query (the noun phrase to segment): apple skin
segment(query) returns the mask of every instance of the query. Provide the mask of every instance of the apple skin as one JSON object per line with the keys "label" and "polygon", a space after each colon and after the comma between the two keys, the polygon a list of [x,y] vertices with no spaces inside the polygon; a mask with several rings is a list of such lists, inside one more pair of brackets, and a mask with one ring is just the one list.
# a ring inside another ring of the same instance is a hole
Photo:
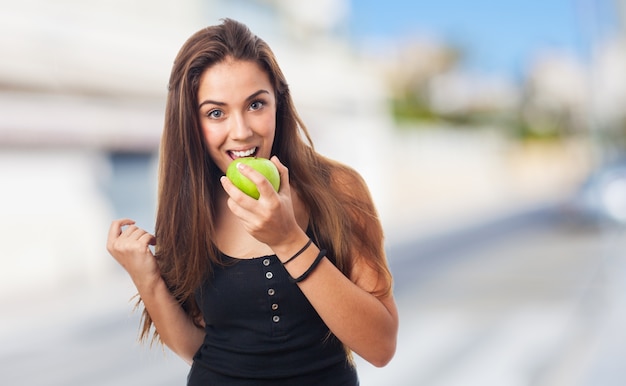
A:
{"label": "apple skin", "polygon": [[280,176],[277,168],[269,159],[258,157],[244,157],[233,160],[227,168],[226,175],[229,180],[242,191],[249,196],[258,200],[260,195],[256,185],[249,179],[240,173],[237,167],[237,163],[242,163],[251,167],[266,177],[273,187],[276,192],[277,192],[280,186]]}

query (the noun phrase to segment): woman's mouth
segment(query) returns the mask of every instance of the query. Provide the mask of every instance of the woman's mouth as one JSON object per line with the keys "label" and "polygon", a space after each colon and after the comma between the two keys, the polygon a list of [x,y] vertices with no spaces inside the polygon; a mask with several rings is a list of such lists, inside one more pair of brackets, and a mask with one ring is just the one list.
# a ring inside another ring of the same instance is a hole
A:
{"label": "woman's mouth", "polygon": [[230,157],[233,159],[241,158],[246,157],[250,157],[255,155],[257,151],[258,147],[254,147],[246,150],[232,150],[228,151]]}

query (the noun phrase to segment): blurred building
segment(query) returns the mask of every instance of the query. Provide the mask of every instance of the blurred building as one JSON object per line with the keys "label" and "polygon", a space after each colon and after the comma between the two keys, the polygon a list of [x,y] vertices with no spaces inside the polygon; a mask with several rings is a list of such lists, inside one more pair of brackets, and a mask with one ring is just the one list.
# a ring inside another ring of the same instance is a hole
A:
{"label": "blurred building", "polygon": [[104,3],[73,1],[53,2],[38,0],[20,2],[8,0],[1,0],[0,46],[3,52],[3,59],[0,65],[0,93],[2,113],[0,117],[0,144],[6,146],[70,146],[103,148],[152,149],[158,141],[169,69],[177,49],[191,29],[201,26],[202,2],[185,0],[177,3],[162,1],[117,1]]}
{"label": "blurred building", "polygon": [[[62,286],[88,283],[103,277],[113,269],[112,259],[106,258],[105,243],[108,224],[117,213],[111,188],[120,173],[110,154],[139,152],[145,154],[143,164],[148,165],[159,140],[168,72],[177,48],[183,41],[190,27],[200,25],[201,1],[172,2],[120,1],[102,3],[74,1],[52,2],[37,0],[21,1],[0,0],[0,46],[3,58],[0,62],[0,167],[2,179],[0,194],[0,228],[4,251],[0,258],[0,298],[19,293],[37,293]],[[145,204],[153,203],[153,183],[131,192],[123,192],[122,202],[132,202],[136,208],[137,196],[142,196]],[[140,181],[149,170],[137,171],[133,180]],[[131,216],[136,216],[143,211],[135,211]]]}
{"label": "blurred building", "polygon": [[[0,116],[0,145],[71,145],[134,150],[155,148],[160,134],[167,81],[174,57],[186,38],[201,27],[219,22],[220,17],[230,17],[243,21],[273,47],[291,83],[296,100],[303,115],[310,117],[313,130],[335,132],[326,126],[335,120],[317,118],[319,109],[329,110],[338,116],[349,116],[374,110],[377,116],[386,109],[380,102],[384,96],[382,88],[365,64],[352,55],[345,33],[345,20],[349,11],[347,1],[330,0],[307,3],[273,0],[198,1],[188,0],[174,3],[167,1],[115,1],[104,4],[76,1],[53,2],[34,0],[22,2],[1,0],[0,42],[4,55],[0,67],[0,97],[2,112]],[[37,113],[32,113],[33,106],[37,106]]]}

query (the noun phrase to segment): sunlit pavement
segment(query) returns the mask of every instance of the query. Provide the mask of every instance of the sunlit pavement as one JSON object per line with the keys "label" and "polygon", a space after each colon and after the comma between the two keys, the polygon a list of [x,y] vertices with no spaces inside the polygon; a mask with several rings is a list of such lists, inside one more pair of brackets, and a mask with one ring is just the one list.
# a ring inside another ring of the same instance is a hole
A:
{"label": "sunlit pavement", "polygon": [[[435,241],[411,243],[390,248],[389,257],[397,278],[396,291],[401,317],[401,327],[396,358],[387,366],[379,370],[357,358],[362,385],[495,386],[539,385],[552,386],[609,386],[625,384],[626,335],[622,326],[626,325],[626,269],[624,255],[626,241],[622,230],[601,231],[571,226],[549,216],[537,216],[521,222],[509,221]],[[0,329],[0,385],[117,385],[183,385],[189,367],[170,352],[136,343],[139,313],[133,311],[131,297],[134,293],[130,280],[120,271],[97,283],[46,292],[37,297],[16,295],[12,300],[4,299]]]}

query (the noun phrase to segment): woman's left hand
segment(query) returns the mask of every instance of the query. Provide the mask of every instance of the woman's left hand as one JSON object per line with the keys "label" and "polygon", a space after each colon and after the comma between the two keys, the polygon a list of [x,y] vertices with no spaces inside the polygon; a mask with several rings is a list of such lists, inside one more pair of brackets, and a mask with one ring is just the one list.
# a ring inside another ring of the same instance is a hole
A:
{"label": "woman's left hand", "polygon": [[241,220],[246,231],[258,240],[274,249],[276,245],[287,242],[292,234],[295,238],[299,229],[295,217],[289,182],[289,176],[288,169],[281,163],[277,157],[273,156],[271,160],[276,166],[280,175],[280,187],[278,192],[275,191],[269,181],[260,173],[247,165],[240,163],[240,172],[256,184],[260,196],[258,200],[247,195],[240,190],[225,176],[221,177],[222,186],[229,196],[228,206],[233,213]]}

